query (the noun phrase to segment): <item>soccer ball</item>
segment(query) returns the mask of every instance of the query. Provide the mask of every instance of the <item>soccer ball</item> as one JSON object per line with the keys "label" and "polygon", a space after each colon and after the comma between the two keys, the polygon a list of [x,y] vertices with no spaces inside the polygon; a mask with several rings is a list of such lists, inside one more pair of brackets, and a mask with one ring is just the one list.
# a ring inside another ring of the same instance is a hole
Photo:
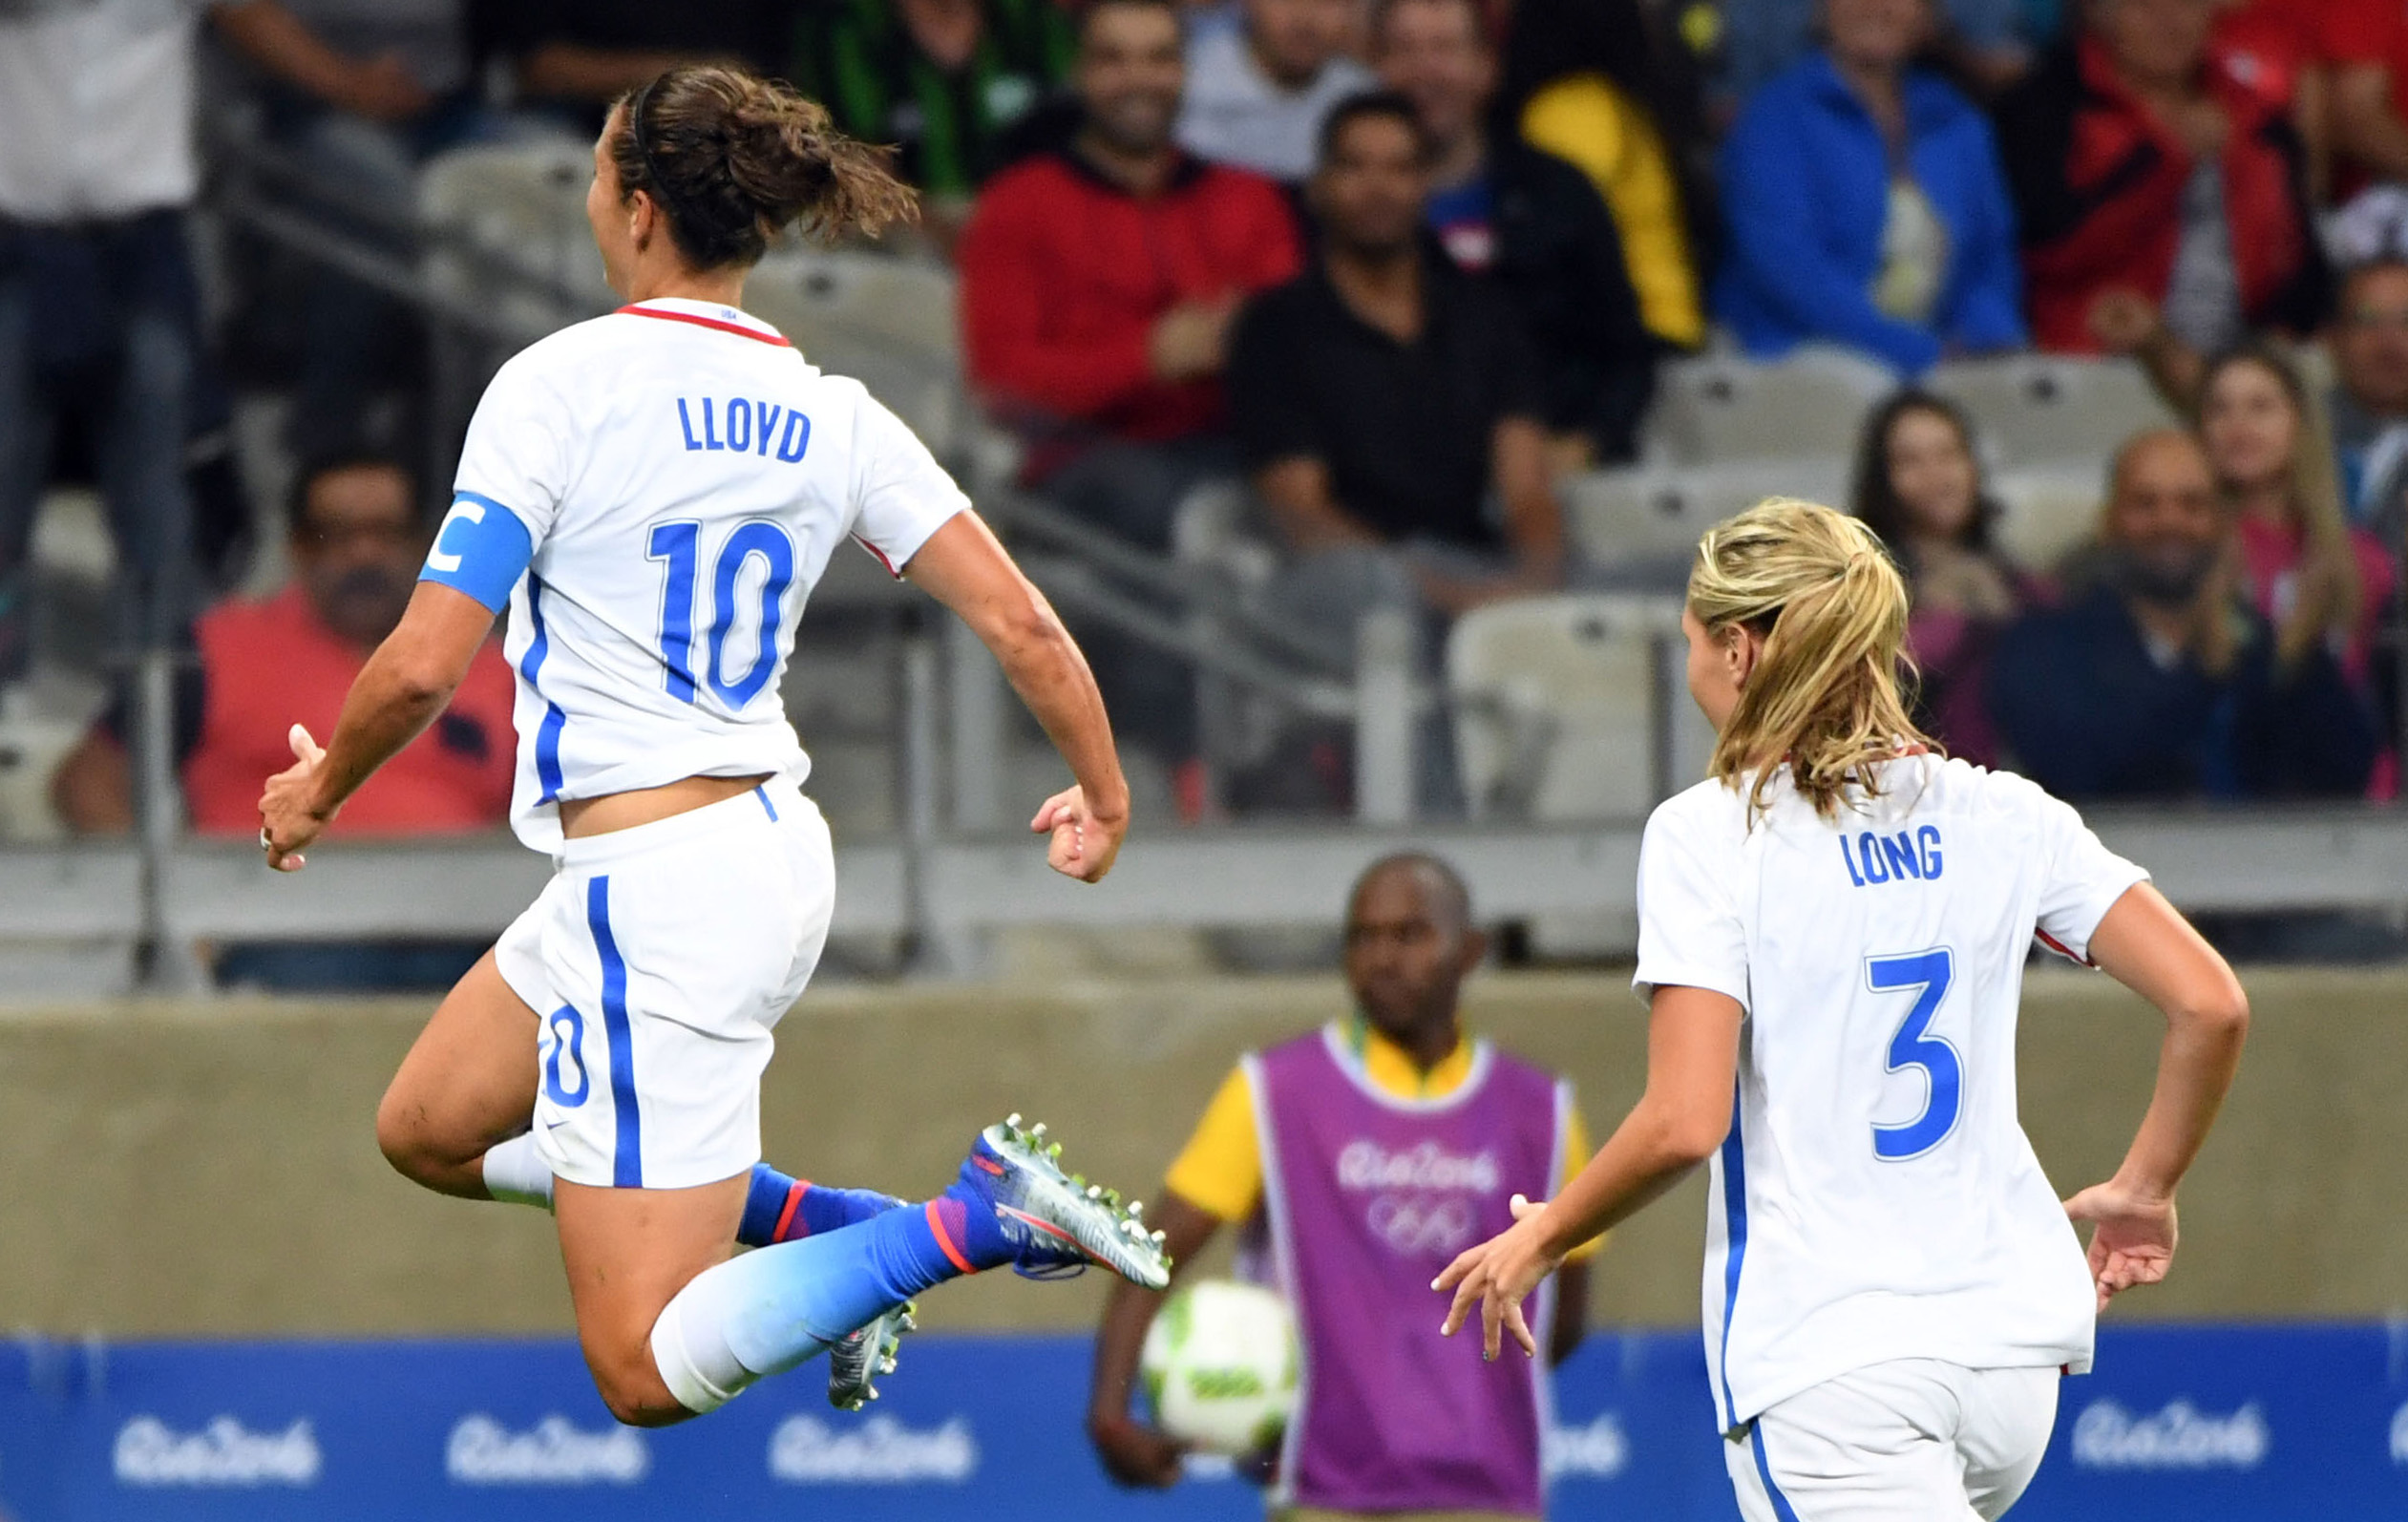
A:
{"label": "soccer ball", "polygon": [[1267,1288],[1228,1280],[1204,1280],[1182,1287],[1170,1297],[1147,1332],[1139,1368],[1158,1426],[1170,1436],[1208,1451],[1237,1458],[1278,1442],[1294,1410],[1298,1392],[1299,1353],[1294,1319],[1284,1300]]}

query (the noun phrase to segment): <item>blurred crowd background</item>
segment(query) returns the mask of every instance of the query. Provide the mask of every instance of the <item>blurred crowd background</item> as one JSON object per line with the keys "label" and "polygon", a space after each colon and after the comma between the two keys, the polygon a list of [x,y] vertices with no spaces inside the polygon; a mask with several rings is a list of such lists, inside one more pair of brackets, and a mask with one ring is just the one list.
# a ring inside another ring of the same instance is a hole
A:
{"label": "blurred crowd background", "polygon": [[[926,200],[921,223],[876,247],[774,251],[748,299],[817,363],[862,375],[961,475],[1081,632],[1130,755],[1145,828],[1299,815],[1502,819],[1632,816],[1698,767],[1670,624],[1697,530],[1768,492],[1833,500],[1875,525],[1911,578],[1925,720],[1954,754],[2019,769],[2075,801],[2392,800],[2397,794],[2408,462],[2408,8],[2394,0],[32,0],[0,9],[0,836],[27,842],[162,831],[245,837],[292,719],[320,727],[409,596],[469,410],[496,364],[551,328],[610,308],[582,223],[590,141],[609,100],[680,60],[733,61],[795,81],[857,137],[891,145]],[[787,694],[840,839],[903,830],[924,796],[898,762],[916,620],[862,558],[813,601]],[[510,791],[510,675],[496,649],[436,729],[360,794],[337,829],[356,838],[496,831]],[[998,827],[1046,762],[1032,731],[973,746],[978,705],[956,694],[954,748],[993,751],[986,793],[953,768],[952,823]],[[271,982],[344,975],[323,947],[229,949],[217,975]],[[386,981],[440,980],[406,947]]]}

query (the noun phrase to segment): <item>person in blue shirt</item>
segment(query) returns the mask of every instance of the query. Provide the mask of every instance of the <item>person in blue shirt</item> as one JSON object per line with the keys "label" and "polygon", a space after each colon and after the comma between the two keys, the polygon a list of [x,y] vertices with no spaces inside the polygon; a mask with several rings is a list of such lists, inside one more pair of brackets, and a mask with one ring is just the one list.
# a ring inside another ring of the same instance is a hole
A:
{"label": "person in blue shirt", "polygon": [[2026,344],[2013,210],[1991,127],[1972,102],[1938,75],[1912,64],[1933,27],[1929,0],[1824,0],[1826,44],[1765,85],[1747,105],[1722,150],[1721,168],[1728,248],[1711,294],[1713,310],[1752,356],[1776,359],[1801,344],[1818,342],[1855,350],[1912,377],[1946,354],[2017,349]]}

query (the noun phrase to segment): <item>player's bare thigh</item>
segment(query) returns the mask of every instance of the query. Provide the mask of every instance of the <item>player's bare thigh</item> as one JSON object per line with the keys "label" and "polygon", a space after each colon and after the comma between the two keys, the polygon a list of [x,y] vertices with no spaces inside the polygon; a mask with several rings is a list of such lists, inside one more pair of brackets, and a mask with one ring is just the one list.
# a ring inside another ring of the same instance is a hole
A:
{"label": "player's bare thigh", "polygon": [[539,1016],[503,981],[490,949],[448,994],[401,1064],[380,1105],[377,1121],[378,1145],[398,1172],[432,1190],[467,1198],[486,1198],[480,1160],[490,1147],[529,1130],[538,1086]]}
{"label": "player's bare thigh", "polygon": [[696,1276],[729,1258],[749,1187],[749,1173],[707,1185],[676,1190],[623,1189],[556,1182],[555,1214],[582,1350],[602,1400],[620,1421],[638,1426],[665,1426],[695,1414],[679,1403],[662,1381],[650,1350],[651,1330],[669,1300]]}

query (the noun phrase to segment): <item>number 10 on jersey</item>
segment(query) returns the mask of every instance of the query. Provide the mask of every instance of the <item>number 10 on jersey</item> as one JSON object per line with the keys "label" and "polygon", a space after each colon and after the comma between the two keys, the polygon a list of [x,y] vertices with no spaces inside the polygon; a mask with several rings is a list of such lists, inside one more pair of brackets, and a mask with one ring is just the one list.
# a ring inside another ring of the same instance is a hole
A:
{"label": "number 10 on jersey", "polygon": [[1948,1041],[1928,1032],[1953,983],[1953,953],[1945,947],[1909,954],[1867,959],[1868,986],[1874,992],[1914,991],[1914,1002],[1887,1046],[1886,1071],[1895,1073],[1911,1068],[1922,1069],[1929,1083],[1925,1106],[1916,1117],[1900,1125],[1873,1124],[1873,1152],[1883,1160],[1901,1161],[1924,1155],[1954,1132],[1962,1106],[1962,1066],[1958,1052]]}
{"label": "number 10 on jersey", "polygon": [[[731,708],[742,708],[762,691],[776,669],[783,595],[795,579],[796,560],[793,542],[783,527],[764,518],[738,523],[721,547],[712,577],[712,619],[708,630],[702,679]],[[690,519],[654,525],[647,542],[647,558],[665,562],[660,642],[668,692],[687,704],[697,701],[698,687],[693,651],[701,524]],[[744,670],[731,676],[728,670],[727,645],[737,612],[737,588],[748,560],[757,556],[763,562],[756,647]]]}

